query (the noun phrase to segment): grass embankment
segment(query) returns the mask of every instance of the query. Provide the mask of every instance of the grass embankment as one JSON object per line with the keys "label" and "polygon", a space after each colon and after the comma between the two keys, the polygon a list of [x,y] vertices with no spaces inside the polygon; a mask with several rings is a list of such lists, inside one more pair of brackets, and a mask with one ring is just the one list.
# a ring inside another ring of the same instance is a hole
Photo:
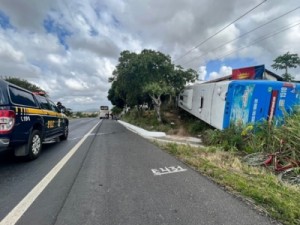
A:
{"label": "grass embankment", "polygon": [[150,130],[164,131],[170,134],[175,134],[180,133],[194,135],[200,134],[205,144],[210,147],[201,148],[172,144],[161,144],[157,143],[160,147],[184,162],[196,170],[212,179],[220,185],[224,187],[231,192],[244,197],[266,212],[273,218],[278,220],[287,225],[300,225],[300,188],[286,184],[280,183],[275,174],[262,168],[249,167],[240,160],[242,156],[248,153],[257,152],[291,151],[294,158],[299,160],[300,150],[300,116],[299,114],[286,118],[284,126],[278,127],[265,123],[256,126],[238,127],[233,127],[224,131],[210,129],[205,125],[194,118],[189,118],[184,115],[176,116],[164,116],[164,124],[157,123],[152,111],[145,114],[141,115],[131,113],[125,117],[126,121]]}
{"label": "grass embankment", "polygon": [[197,136],[206,129],[208,128],[208,125],[196,118],[191,117],[188,113],[182,111],[178,111],[173,109],[166,112],[162,114],[162,123],[158,122],[155,112],[150,110],[145,111],[141,111],[133,110],[126,114],[122,116],[122,120],[150,131],[161,131],[167,134],[172,135],[193,136]]}
{"label": "grass embankment", "polygon": [[275,175],[261,168],[254,168],[242,163],[240,159],[231,152],[226,152],[219,148],[211,147],[201,148],[172,144],[159,144],[160,147],[165,150],[196,170],[212,179],[220,185],[223,186],[232,193],[245,197],[256,205],[262,207],[271,217],[280,221],[284,224],[293,225],[300,224],[300,190],[299,188],[280,183]]}

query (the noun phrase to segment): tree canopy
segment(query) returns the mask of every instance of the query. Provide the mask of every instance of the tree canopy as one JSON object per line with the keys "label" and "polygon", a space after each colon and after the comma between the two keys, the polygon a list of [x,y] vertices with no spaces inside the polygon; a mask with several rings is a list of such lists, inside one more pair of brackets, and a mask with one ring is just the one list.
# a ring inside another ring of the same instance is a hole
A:
{"label": "tree canopy", "polygon": [[157,51],[145,49],[139,54],[134,52],[126,51],[121,52],[118,63],[115,70],[113,72],[113,76],[108,79],[112,82],[112,86],[108,94],[108,98],[114,105],[121,106],[127,105],[130,106],[140,105],[146,102],[152,101],[157,110],[158,116],[160,110],[161,98],[163,95],[176,96],[187,82],[191,82],[195,81],[197,77],[197,72],[191,69],[185,70],[182,67],[173,65],[169,56]]}
{"label": "tree canopy", "polygon": [[26,80],[14,77],[6,77],[5,79],[6,81],[11,83],[28,90],[34,92],[44,92],[47,97],[49,95],[42,89],[36,85],[31,83]]}
{"label": "tree canopy", "polygon": [[272,67],[277,70],[285,70],[285,72],[286,73],[282,74],[283,79],[287,81],[290,81],[295,78],[290,74],[288,73],[288,69],[291,68],[295,68],[300,65],[300,59],[298,55],[299,54],[292,54],[288,52],[278,57],[274,60],[274,64],[272,64]]}

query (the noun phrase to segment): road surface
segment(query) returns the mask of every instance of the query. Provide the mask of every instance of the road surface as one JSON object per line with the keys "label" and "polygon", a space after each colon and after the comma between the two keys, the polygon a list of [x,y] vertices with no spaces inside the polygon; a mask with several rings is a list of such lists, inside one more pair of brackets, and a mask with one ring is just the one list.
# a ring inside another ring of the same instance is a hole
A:
{"label": "road surface", "polygon": [[128,130],[116,121],[93,119],[79,119],[71,121],[69,139],[63,142],[44,145],[42,154],[37,160],[30,162],[23,162],[6,155],[0,155],[0,225],[13,224],[36,224],[79,225],[83,224],[124,225],[221,225],[263,225],[272,224],[269,218],[261,215],[242,201],[223,190],[209,180],[180,162],[151,143],[147,140]]}

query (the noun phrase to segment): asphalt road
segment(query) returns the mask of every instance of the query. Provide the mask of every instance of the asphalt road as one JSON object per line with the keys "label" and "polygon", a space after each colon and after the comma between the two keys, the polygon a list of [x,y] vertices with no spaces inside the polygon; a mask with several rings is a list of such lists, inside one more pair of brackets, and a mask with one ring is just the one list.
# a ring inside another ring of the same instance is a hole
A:
{"label": "asphalt road", "polygon": [[[83,120],[73,120],[70,125],[70,132],[69,139],[63,142],[45,145],[42,154],[38,160],[25,163],[5,155],[0,155],[0,221],[0,225],[9,224],[54,224],[79,225],[83,224],[124,225],[184,225],[213,225],[273,224],[268,218],[259,214],[245,203],[226,192],[210,181],[158,148],[147,140],[129,131],[117,122],[110,120],[87,119]],[[47,177],[64,160],[64,164],[54,174],[51,179]],[[92,130],[97,123],[100,123]]]}

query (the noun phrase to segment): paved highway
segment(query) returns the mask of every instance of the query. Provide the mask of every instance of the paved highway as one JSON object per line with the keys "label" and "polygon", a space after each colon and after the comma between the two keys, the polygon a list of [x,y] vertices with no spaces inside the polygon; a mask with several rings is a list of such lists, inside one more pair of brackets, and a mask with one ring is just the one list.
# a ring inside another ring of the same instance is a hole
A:
{"label": "paved highway", "polygon": [[272,224],[268,218],[259,214],[246,204],[223,190],[213,183],[141,137],[129,131],[116,121],[92,119],[71,120],[69,139],[63,142],[44,145],[42,154],[37,160],[30,162],[23,162],[12,158],[8,155],[0,154],[0,225],[13,224],[35,224],[42,225],[54,224],[79,225],[83,224],[124,225],[191,225],[215,225],[222,224],[227,225],[259,224],[263,225]]}

